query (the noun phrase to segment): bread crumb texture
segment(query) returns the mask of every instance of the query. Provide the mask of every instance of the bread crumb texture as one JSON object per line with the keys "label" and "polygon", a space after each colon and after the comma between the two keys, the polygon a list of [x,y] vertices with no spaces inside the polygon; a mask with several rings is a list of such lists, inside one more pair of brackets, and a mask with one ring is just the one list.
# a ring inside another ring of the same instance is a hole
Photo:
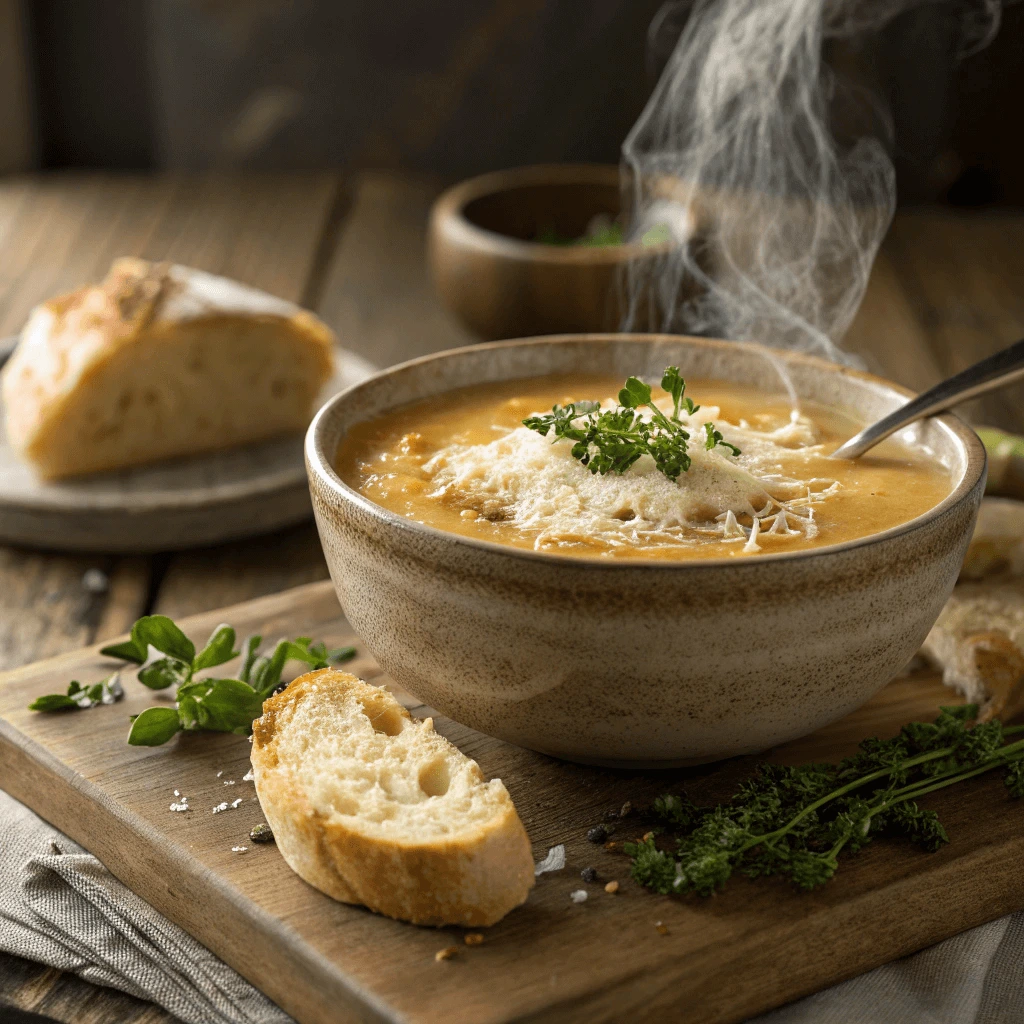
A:
{"label": "bread crumb texture", "polygon": [[285,860],[305,881],[340,901],[362,904],[384,915],[425,925],[491,925],[525,900],[534,880],[530,841],[501,780],[486,781],[477,764],[434,731],[431,718],[416,722],[391,694],[341,671],[326,669],[303,675],[264,704],[263,716],[255,721],[252,757],[255,784],[261,805]]}

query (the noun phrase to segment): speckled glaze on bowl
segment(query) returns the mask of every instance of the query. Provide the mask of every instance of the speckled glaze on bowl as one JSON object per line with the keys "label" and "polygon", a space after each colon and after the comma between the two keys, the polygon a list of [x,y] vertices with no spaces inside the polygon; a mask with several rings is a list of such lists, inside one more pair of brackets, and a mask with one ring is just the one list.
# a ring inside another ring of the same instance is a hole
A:
{"label": "speckled glaze on bowl", "polygon": [[[463,724],[520,745],[570,760],[626,767],[668,767],[760,751],[816,729],[858,707],[900,670],[918,649],[954,585],[971,534],[985,482],[985,451],[974,432],[953,415],[941,416],[914,427],[909,439],[930,449],[949,469],[953,483],[950,495],[922,517],[874,536],[810,551],[682,563],[609,561],[542,554],[468,539],[411,522],[376,505],[341,481],[331,463],[348,427],[409,402],[473,383],[579,371],[656,377],[667,364],[678,364],[686,376],[722,379],[779,390],[771,356],[758,346],[673,336],[585,335],[515,341],[453,350],[396,366],[335,397],[319,412],[307,434],[306,458],[318,528],[339,599],[351,623],[387,674],[426,703]],[[885,381],[803,355],[783,357],[797,394],[873,420],[905,401],[907,392]]]}

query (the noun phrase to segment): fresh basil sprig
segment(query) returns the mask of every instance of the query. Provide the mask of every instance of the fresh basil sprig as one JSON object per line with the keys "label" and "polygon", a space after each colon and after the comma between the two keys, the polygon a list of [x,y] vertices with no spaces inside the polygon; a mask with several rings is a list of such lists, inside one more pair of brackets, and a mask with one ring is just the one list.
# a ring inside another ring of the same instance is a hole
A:
{"label": "fresh basil sprig", "polygon": [[[261,635],[250,636],[242,645],[244,651],[238,677],[196,677],[199,672],[222,665],[240,655],[235,648],[236,632],[230,625],[218,624],[200,652],[170,617],[159,615],[142,616],[133,626],[129,640],[100,649],[102,654],[138,665],[137,679],[154,691],[176,686],[176,706],[152,707],[133,717],[128,744],[151,746],[162,745],[180,731],[200,730],[249,734],[253,720],[261,714],[263,702],[279,687],[283,671],[288,661],[300,661],[313,670],[350,660],[356,653],[352,646],[333,650],[306,637],[279,641],[270,655],[260,654]],[[83,688],[74,681],[67,692],[38,698],[29,708],[41,711],[90,706],[96,702],[110,703],[122,694],[115,675],[91,687]]]}

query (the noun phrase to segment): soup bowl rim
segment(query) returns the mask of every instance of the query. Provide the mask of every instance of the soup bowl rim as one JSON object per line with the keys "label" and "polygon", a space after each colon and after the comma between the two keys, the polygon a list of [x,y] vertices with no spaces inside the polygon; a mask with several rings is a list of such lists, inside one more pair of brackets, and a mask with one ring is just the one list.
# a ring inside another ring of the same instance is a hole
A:
{"label": "soup bowl rim", "polygon": [[[756,343],[656,333],[595,333],[551,335],[481,343],[440,351],[395,364],[333,396],[319,409],[306,432],[305,451],[308,472],[338,498],[358,507],[388,528],[418,534],[438,542],[475,549],[488,555],[552,565],[613,571],[682,572],[751,568],[776,563],[829,557],[895,539],[927,526],[968,498],[988,470],[986,451],[976,432],[955,414],[945,413],[931,418],[959,448],[965,461],[962,477],[942,500],[923,513],[888,529],[857,538],[800,550],[755,554],[748,557],[725,556],[674,560],[561,554],[537,550],[461,535],[409,519],[383,507],[343,481],[333,465],[336,453],[330,458],[324,448],[324,435],[331,426],[335,410],[356,392],[377,386],[377,382],[415,366],[441,361],[472,352],[505,348],[607,341],[611,342],[682,341],[700,346],[758,353],[760,359],[766,346]],[[834,363],[813,355],[770,349],[772,356],[872,383],[909,398],[915,393],[875,374]],[[379,416],[402,407],[404,402],[393,405]],[[508,381],[528,378],[511,376]],[[536,376],[545,376],[543,369]]]}

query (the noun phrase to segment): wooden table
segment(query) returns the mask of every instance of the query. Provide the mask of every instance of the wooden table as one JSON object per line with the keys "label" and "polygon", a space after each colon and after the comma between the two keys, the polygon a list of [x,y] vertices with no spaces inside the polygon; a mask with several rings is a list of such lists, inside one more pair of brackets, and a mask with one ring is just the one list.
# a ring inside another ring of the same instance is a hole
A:
{"label": "wooden table", "polygon": [[[439,184],[419,177],[373,174],[350,180],[333,175],[159,177],[63,174],[0,182],[0,337],[19,331],[31,306],[50,295],[102,277],[112,257],[128,254],[170,259],[240,279],[314,309],[334,328],[344,346],[382,365],[472,340],[436,305],[423,262],[425,218]],[[868,293],[846,342],[871,368],[917,389],[1024,335],[1024,214],[919,210],[900,214],[876,263]],[[327,571],[312,523],[267,538],[178,554],[145,558],[77,556],[0,547],[0,670],[120,634],[146,611],[179,617],[327,577]],[[155,1006],[22,959],[0,954],[0,1005],[4,1002],[76,1024],[172,1021],[170,1016]],[[968,410],[973,419],[1024,432],[1024,390],[1012,389]],[[82,577],[89,568],[102,569],[110,584],[102,594],[85,590]]]}

